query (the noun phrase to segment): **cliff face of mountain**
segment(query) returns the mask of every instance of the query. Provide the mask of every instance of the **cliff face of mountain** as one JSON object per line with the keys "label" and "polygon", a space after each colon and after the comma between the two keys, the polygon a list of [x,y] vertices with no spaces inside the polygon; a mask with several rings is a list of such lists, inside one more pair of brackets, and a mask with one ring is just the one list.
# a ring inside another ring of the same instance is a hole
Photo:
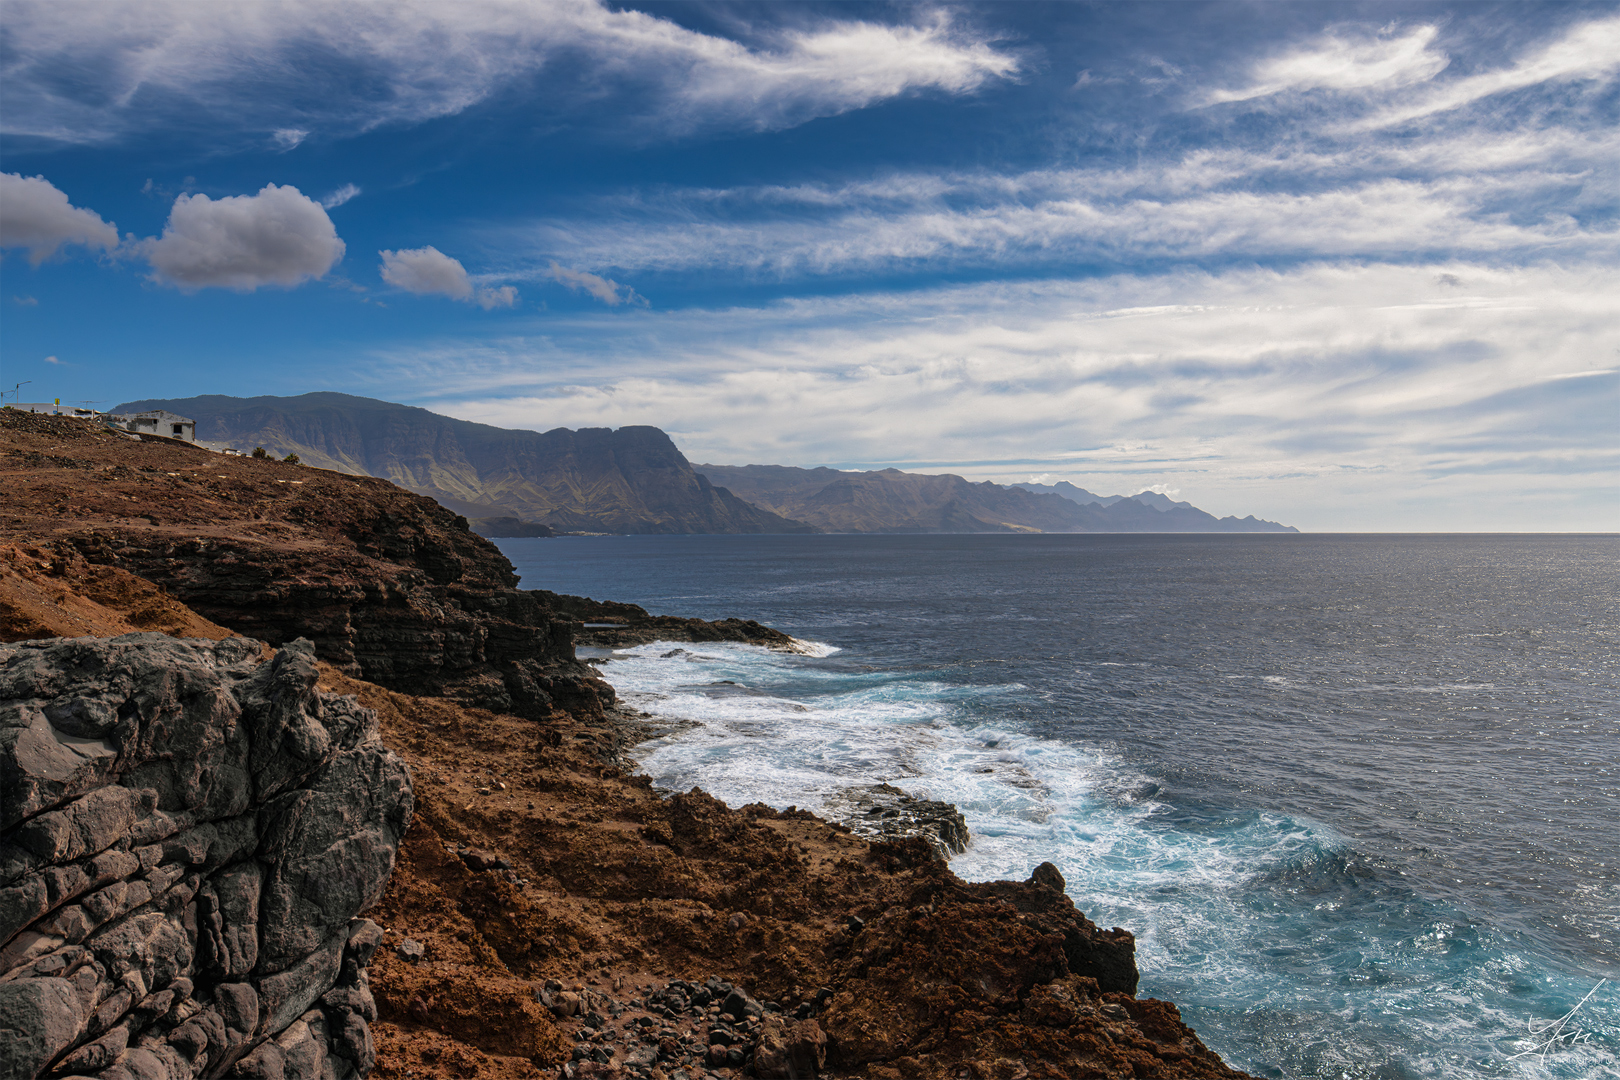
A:
{"label": "cliff face of mountain", "polygon": [[119,413],[163,408],[197,420],[197,438],[248,450],[261,446],[279,458],[294,452],[304,464],[346,473],[383,478],[474,519],[514,517],[562,531],[621,533],[766,533],[815,531],[755,507],[697,474],[664,432],[654,427],[555,429],[544,433],[499,428],[450,418],[418,408],[335,393],[313,393],[294,397],[237,398],[216,396],[131,402],[117,407]]}
{"label": "cliff face of mountain", "polygon": [[1066,483],[1041,491],[986,482],[972,483],[959,476],[914,474],[892,469],[859,473],[765,465],[725,466],[698,464],[696,470],[750,502],[831,532],[878,533],[925,532],[1215,532],[1298,531],[1275,523],[1231,517],[1219,519],[1196,508],[1148,491],[1134,497],[1098,497]]}

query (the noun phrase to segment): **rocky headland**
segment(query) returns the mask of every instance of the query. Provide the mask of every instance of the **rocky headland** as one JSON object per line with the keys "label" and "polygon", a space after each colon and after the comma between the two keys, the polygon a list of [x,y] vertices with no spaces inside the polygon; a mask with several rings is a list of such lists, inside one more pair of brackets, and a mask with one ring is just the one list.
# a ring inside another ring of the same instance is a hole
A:
{"label": "rocky headland", "polygon": [[[510,565],[453,513],[383,482],[270,461],[229,458],[168,441],[133,442],[76,420],[0,414],[0,640],[0,768],[3,772],[0,1024],[15,1047],[0,1075],[24,1077],[650,1077],[1221,1077],[1236,1076],[1181,1021],[1173,1004],[1138,997],[1133,937],[1086,920],[1049,864],[1024,882],[962,883],[924,835],[876,841],[802,811],[727,806],[701,792],[661,793],[629,767],[635,727],[573,643],[732,640],[790,649],[793,640],[754,623],[659,619],[636,607],[515,589]],[[866,792],[867,810],[949,827],[948,816],[902,793]]]}

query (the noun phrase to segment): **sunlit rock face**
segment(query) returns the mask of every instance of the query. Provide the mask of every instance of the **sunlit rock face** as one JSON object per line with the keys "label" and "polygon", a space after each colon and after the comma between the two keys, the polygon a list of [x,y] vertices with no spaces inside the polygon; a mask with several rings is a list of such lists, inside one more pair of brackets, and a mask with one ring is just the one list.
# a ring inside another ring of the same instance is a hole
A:
{"label": "sunlit rock face", "polygon": [[0,1027],[8,1039],[0,1077],[51,1077],[364,1076],[375,1062],[367,1023],[376,1017],[365,970],[382,933],[359,914],[381,895],[412,812],[411,782],[403,763],[378,740],[375,716],[349,698],[317,692],[314,649],[308,641],[293,641],[268,661],[259,642],[183,640],[143,632],[110,639],[56,639],[0,645]]}

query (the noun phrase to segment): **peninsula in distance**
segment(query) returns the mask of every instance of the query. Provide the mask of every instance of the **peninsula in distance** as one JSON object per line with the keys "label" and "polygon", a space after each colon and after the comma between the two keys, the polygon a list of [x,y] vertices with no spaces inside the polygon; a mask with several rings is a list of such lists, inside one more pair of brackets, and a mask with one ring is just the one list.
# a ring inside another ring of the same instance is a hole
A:
{"label": "peninsula in distance", "polygon": [[1216,516],[1156,492],[1100,496],[1063,481],[1056,485],[976,483],[952,474],[928,475],[889,469],[861,472],[773,465],[692,464],[661,429],[649,426],[531,431],[501,428],[447,417],[425,409],[339,393],[317,392],[290,397],[213,395],[127,402],[112,411],[125,413],[162,409],[194,419],[198,441],[248,450],[260,447],[280,458],[294,453],[305,465],[386,479],[464,515],[486,536],[529,536],[559,533],[687,534],[846,533],[1045,533],[1298,532],[1289,526],[1252,517]]}

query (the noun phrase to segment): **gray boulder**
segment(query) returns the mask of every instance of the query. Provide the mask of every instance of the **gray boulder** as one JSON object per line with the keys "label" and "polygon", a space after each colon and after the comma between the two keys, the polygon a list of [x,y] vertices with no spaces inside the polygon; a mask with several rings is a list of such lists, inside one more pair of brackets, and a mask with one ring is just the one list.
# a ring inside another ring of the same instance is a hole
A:
{"label": "gray boulder", "polygon": [[0,1042],[0,1080],[61,1076],[127,1078],[366,1076],[375,1062],[368,1022],[376,1018],[365,968],[381,939],[379,928],[358,914],[381,897],[412,810],[410,780],[403,763],[378,741],[375,716],[349,698],[318,692],[313,646],[299,639],[266,662],[258,642],[179,640],[155,633],[107,639],[60,639],[0,645]]}

